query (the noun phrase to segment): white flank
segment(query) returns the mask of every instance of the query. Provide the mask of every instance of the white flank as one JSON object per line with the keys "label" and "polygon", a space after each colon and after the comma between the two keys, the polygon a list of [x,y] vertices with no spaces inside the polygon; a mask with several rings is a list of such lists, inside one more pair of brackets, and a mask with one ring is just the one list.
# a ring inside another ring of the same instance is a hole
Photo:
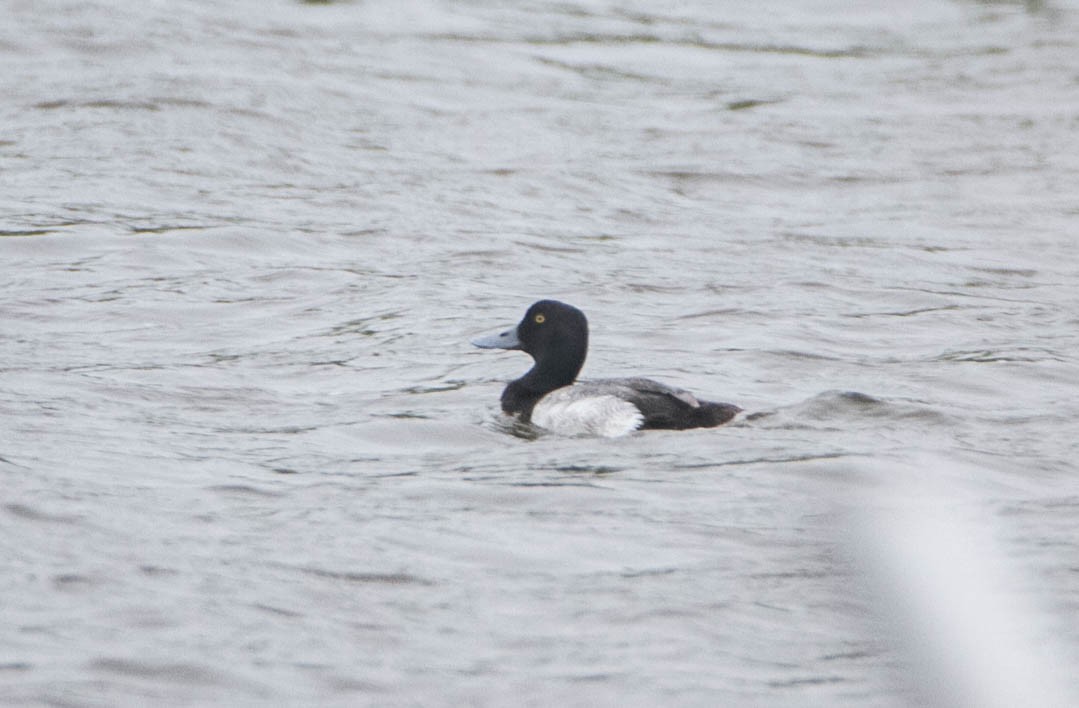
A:
{"label": "white flank", "polygon": [[574,391],[574,386],[568,386],[552,392],[541,399],[534,408],[531,419],[534,424],[557,434],[576,436],[591,435],[609,437],[625,435],[636,430],[643,423],[643,416],[638,408],[631,403],[612,395],[582,396]]}

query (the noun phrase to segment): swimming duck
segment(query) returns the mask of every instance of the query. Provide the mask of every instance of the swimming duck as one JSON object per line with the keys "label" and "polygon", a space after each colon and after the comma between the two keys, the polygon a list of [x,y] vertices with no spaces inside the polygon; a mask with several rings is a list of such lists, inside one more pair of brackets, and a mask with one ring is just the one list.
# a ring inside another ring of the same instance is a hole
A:
{"label": "swimming duck", "polygon": [[645,378],[619,378],[576,381],[585,360],[588,346],[588,322],[583,312],[573,306],[554,300],[541,300],[532,304],[519,324],[507,330],[471,340],[476,347],[521,350],[533,357],[534,365],[527,373],[507,385],[501,396],[501,410],[522,420],[559,434],[617,436],[641,429],[683,429],[718,426],[733,419],[742,409],[732,404],[701,401],[687,391]]}

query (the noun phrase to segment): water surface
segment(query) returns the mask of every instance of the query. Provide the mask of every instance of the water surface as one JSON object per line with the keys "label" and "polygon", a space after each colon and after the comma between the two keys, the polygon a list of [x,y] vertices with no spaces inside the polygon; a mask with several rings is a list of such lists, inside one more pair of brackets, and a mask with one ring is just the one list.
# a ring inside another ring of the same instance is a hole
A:
{"label": "water surface", "polygon": [[[929,510],[986,536],[1024,630],[1001,629],[1002,643],[1075,656],[1079,489],[1074,479],[1079,385],[1075,184],[1079,184],[1079,17],[1071,4],[984,2],[734,4],[607,2],[539,3],[526,10],[489,2],[144,3],[9,2],[0,35],[0,477],[2,481],[0,701],[16,704],[83,705],[218,703],[632,705],[900,705],[944,698],[925,687],[934,675],[896,607],[908,593],[949,608],[930,583],[880,590],[891,569],[904,581],[946,567],[892,562],[891,550]],[[529,365],[524,355],[472,350],[468,338],[512,321],[541,296],[576,303],[593,322],[586,376],[647,375],[743,406],[754,415],[721,429],[598,440],[522,435],[496,412],[500,387]],[[1065,692],[1079,690],[1074,674],[1046,661],[1046,675]],[[1021,687],[1031,678],[1006,670],[983,679]]]}

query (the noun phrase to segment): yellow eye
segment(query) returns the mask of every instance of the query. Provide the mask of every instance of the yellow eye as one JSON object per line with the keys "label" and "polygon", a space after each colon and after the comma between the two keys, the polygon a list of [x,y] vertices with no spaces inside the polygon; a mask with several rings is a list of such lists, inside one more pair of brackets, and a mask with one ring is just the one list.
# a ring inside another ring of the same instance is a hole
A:
{"label": "yellow eye", "polygon": [[538,324],[542,324],[544,323],[546,318],[544,314],[541,313],[534,316],[534,322]]}

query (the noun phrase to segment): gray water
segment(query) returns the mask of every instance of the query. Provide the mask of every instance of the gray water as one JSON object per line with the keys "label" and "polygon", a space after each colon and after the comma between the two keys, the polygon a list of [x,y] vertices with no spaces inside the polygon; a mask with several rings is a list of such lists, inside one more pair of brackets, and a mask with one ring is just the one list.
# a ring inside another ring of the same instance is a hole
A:
{"label": "gray water", "polygon": [[[953,705],[1045,686],[1079,696],[1079,483],[1076,479],[1079,317],[1079,8],[1054,2],[720,3],[423,1],[154,3],[7,0],[0,9],[0,703],[56,706],[233,704],[522,705]],[[641,433],[617,440],[537,436],[506,423],[496,408],[501,385],[528,368],[527,356],[471,349],[469,337],[511,323],[541,296],[570,301],[590,315],[593,341],[585,376],[649,375],[752,413],[719,430]],[[1012,661],[976,656],[992,646],[1031,660],[1046,673],[1038,680]],[[977,581],[980,562],[1002,570],[994,587]]]}

